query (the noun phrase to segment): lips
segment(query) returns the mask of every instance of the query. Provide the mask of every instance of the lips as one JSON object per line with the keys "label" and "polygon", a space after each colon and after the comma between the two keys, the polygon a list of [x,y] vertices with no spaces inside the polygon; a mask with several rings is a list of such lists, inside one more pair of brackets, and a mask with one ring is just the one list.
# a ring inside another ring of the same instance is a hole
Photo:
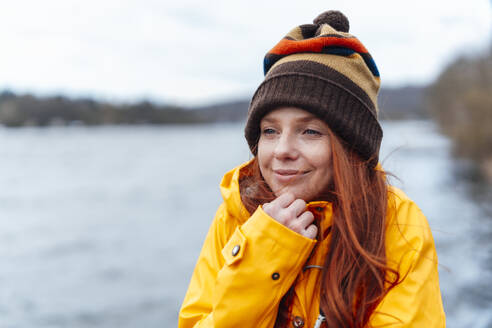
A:
{"label": "lips", "polygon": [[287,176],[300,174],[300,170],[288,169],[276,169],[278,170],[273,170],[274,172],[275,173],[279,175]]}
{"label": "lips", "polygon": [[292,169],[274,169],[273,172],[275,177],[282,182],[285,182],[293,179],[294,178],[301,176],[309,172],[309,171],[300,170]]}

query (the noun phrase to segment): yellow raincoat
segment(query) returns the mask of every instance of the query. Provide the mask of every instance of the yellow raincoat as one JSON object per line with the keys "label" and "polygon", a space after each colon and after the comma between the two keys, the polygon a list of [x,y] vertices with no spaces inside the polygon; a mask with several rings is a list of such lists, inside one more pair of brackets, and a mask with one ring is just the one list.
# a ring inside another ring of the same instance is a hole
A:
{"label": "yellow raincoat", "polygon": [[[224,201],[218,210],[205,240],[179,314],[179,328],[204,327],[246,327],[265,328],[274,326],[280,300],[296,280],[292,317],[294,321],[292,326],[309,328],[313,327],[319,313],[319,298],[321,270],[315,267],[305,268],[309,265],[323,266],[329,243],[330,235],[321,240],[309,239],[287,228],[266,214],[260,206],[251,216],[241,202],[238,183],[241,169],[249,163],[245,163],[225,174],[220,187]],[[445,315],[443,310],[438,278],[437,259],[434,243],[427,220],[418,207],[400,190],[391,186],[389,196],[394,200],[388,208],[386,244],[388,265],[399,271],[404,280],[387,294],[370,319],[370,325],[374,327],[420,327],[424,328],[445,327]],[[307,207],[314,213],[323,237],[331,223],[332,213],[331,203],[325,202],[310,202]]]}

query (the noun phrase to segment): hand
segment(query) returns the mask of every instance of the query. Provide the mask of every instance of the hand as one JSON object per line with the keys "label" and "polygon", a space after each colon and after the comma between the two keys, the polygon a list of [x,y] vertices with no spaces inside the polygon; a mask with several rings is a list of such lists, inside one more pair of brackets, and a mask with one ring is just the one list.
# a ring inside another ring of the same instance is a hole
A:
{"label": "hand", "polygon": [[269,203],[262,204],[263,211],[280,223],[292,230],[308,238],[314,239],[317,235],[318,229],[313,223],[314,219],[314,215],[309,211],[306,210],[306,202],[301,199],[296,199],[292,193],[288,192],[281,195]]}

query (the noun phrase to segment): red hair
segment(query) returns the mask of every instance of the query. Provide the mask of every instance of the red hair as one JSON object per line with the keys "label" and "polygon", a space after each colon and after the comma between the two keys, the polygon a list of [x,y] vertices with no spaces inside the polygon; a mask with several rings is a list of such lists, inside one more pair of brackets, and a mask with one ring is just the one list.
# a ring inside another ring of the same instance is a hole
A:
{"label": "red hair", "polygon": [[[326,317],[328,327],[366,327],[377,306],[388,291],[399,283],[399,273],[386,265],[385,243],[386,215],[388,205],[386,176],[384,172],[372,166],[370,161],[362,161],[360,157],[340,141],[334,134],[330,132],[333,179],[326,194],[319,195],[318,199],[331,201],[333,206],[333,219],[330,244],[323,269],[320,296],[320,306]],[[253,213],[259,205],[269,202],[276,198],[262,177],[256,157],[245,170],[240,181],[240,191],[242,201],[249,212]],[[294,289],[293,285],[282,299],[280,304],[275,327],[287,327]]]}

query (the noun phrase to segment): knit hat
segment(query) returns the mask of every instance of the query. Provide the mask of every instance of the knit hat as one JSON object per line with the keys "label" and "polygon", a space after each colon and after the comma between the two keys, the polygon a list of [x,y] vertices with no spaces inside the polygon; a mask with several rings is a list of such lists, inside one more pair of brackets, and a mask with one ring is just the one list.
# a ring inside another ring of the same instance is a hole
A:
{"label": "knit hat", "polygon": [[371,167],[377,164],[380,145],[382,138],[382,130],[377,120],[378,109],[377,96],[380,84],[379,72],[373,59],[361,42],[349,32],[349,21],[340,11],[327,11],[318,16],[312,24],[301,25],[291,30],[264,58],[264,69],[265,79],[257,89],[250,103],[245,131],[245,136],[251,150],[255,155],[260,133],[260,121],[270,111],[282,106],[298,107],[310,112],[326,122],[332,131],[365,160],[370,160]]}

